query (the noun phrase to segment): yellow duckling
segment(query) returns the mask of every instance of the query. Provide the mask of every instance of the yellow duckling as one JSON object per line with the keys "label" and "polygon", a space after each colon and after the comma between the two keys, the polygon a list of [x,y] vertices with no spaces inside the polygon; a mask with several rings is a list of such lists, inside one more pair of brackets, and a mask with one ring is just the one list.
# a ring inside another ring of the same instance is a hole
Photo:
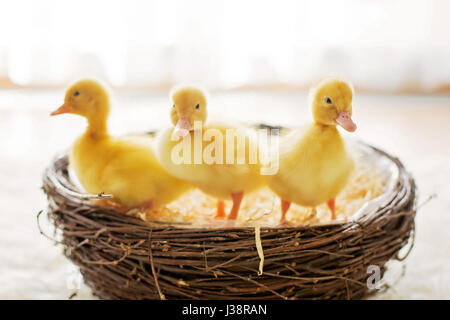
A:
{"label": "yellow duckling", "polygon": [[70,162],[84,188],[90,193],[98,193],[102,192],[113,195],[114,199],[118,202],[117,206],[125,210],[137,208],[145,211],[169,203],[187,189],[187,184],[169,175],[159,163],[151,147],[151,143],[145,139],[138,139],[126,138],[120,139],[109,136],[107,128],[107,120],[110,109],[108,94],[100,84],[91,80],[81,80],[72,85],[66,92],[64,104],[52,113],[51,116],[67,113],[71,113],[85,117],[88,123],[87,130],[75,143],[70,152]]}
{"label": "yellow duckling", "polygon": [[347,131],[352,132],[356,130],[356,125],[351,119],[353,90],[350,85],[340,80],[332,79],[323,81],[314,89],[310,93],[314,123],[304,130],[296,130],[286,136],[280,143],[279,168],[277,174],[267,177],[268,186],[281,198],[282,223],[285,219],[286,213],[289,209],[291,202],[304,206],[314,207],[326,201],[332,213],[332,219],[335,219],[335,197],[345,186],[354,166],[354,162],[347,152],[343,141],[335,125],[339,125]]}
{"label": "yellow duckling", "polygon": [[[205,123],[207,116],[207,100],[205,94],[201,89],[194,87],[180,87],[174,89],[171,94],[173,105],[171,112],[171,120],[175,127],[169,128],[161,133],[158,140],[158,156],[165,169],[174,176],[187,181],[204,192],[218,198],[216,217],[221,218],[225,217],[223,200],[231,197],[233,205],[227,219],[237,219],[238,214],[243,195],[256,189],[261,186],[263,181],[260,175],[260,162],[250,160],[251,146],[257,146],[256,142],[249,136],[244,128],[225,123],[211,122]],[[179,144],[190,141],[190,149],[186,148],[185,152],[191,152],[186,161],[174,161],[173,154]],[[245,142],[245,146],[239,148],[239,143],[234,143],[241,139]],[[227,139],[227,132],[236,135]],[[226,145],[233,140],[233,145]],[[201,145],[197,145],[200,137]],[[205,139],[209,143],[203,143]],[[242,156],[246,157],[243,162]]]}

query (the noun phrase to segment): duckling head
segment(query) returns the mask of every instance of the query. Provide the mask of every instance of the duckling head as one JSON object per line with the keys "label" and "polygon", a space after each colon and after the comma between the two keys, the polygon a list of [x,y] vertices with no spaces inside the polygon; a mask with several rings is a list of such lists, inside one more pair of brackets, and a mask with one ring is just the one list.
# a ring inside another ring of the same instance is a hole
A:
{"label": "duckling head", "polygon": [[89,120],[102,119],[106,119],[109,113],[109,100],[108,95],[105,89],[102,85],[95,81],[86,79],[78,81],[72,85],[67,89],[63,105],[62,105],[56,110],[51,113],[52,116],[67,113],[71,113],[85,117]]}
{"label": "duckling head", "polygon": [[346,130],[353,133],[357,127],[351,118],[352,114],[352,106],[353,90],[350,84],[338,79],[329,79],[323,81],[315,88],[311,90],[310,97],[312,105],[313,118],[316,123],[327,125],[339,125]]}
{"label": "duckling head", "polygon": [[202,89],[191,86],[175,87],[171,93],[171,98],[173,105],[171,112],[171,120],[175,127],[174,133],[179,137],[183,137],[189,133],[194,127],[194,122],[199,121],[203,124],[206,120],[207,116],[207,103],[206,94]]}

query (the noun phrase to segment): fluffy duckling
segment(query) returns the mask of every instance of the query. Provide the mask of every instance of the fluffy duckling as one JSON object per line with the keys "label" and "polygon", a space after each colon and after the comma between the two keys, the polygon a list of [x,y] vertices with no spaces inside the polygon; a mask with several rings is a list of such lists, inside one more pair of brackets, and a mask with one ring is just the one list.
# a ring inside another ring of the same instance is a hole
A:
{"label": "fluffy duckling", "polygon": [[125,138],[121,139],[110,136],[107,129],[107,120],[110,109],[109,98],[108,94],[100,84],[91,80],[81,80],[72,85],[66,92],[64,104],[52,113],[51,116],[67,113],[75,114],[85,117],[88,123],[86,132],[77,139],[70,152],[70,161],[83,187],[90,193],[98,193],[102,192],[113,195],[114,202],[120,208],[126,210],[137,208],[144,211],[161,206],[174,200],[187,189],[187,184],[169,175],[159,163],[151,146],[151,141],[144,139]]}
{"label": "fluffy duckling", "polygon": [[354,166],[354,162],[346,150],[344,143],[335,125],[339,125],[350,133],[356,130],[356,125],[352,120],[352,104],[353,90],[351,86],[344,81],[333,79],[323,81],[310,92],[310,101],[312,108],[314,123],[305,129],[301,130],[295,130],[289,134],[280,142],[279,169],[277,174],[267,177],[268,186],[281,198],[281,222],[284,222],[286,213],[289,209],[291,202],[304,206],[314,207],[326,201],[332,213],[332,219],[335,219],[335,197],[345,186]]}
{"label": "fluffy duckling", "polygon": [[[226,217],[223,200],[231,198],[234,203],[227,219],[233,220],[237,219],[238,214],[243,195],[256,189],[262,185],[262,179],[260,175],[260,165],[258,161],[250,161],[250,145],[257,146],[254,139],[248,135],[246,129],[226,123],[212,122],[205,123],[207,116],[207,101],[205,93],[199,88],[187,86],[173,89],[171,95],[172,104],[171,113],[171,121],[175,127],[169,128],[161,133],[158,140],[157,154],[163,166],[171,175],[187,181],[208,194],[218,198],[217,209],[217,219]],[[173,150],[186,139],[190,142],[191,154],[187,162],[177,163],[173,161]],[[238,142],[234,143],[230,150],[226,150],[228,129],[245,140],[245,163],[239,162],[238,155],[240,150],[242,159],[243,149],[238,150]],[[203,140],[201,146],[196,150],[196,137],[205,140],[209,140],[206,144]],[[208,162],[204,154],[211,154],[215,160]],[[213,134],[206,139],[208,132]],[[210,149],[214,144],[214,150]]]}

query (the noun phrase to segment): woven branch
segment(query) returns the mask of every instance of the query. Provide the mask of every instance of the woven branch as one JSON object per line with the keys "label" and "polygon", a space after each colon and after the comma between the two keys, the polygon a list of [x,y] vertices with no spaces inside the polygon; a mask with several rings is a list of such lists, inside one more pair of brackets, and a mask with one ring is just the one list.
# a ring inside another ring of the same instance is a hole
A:
{"label": "woven branch", "polygon": [[369,290],[366,284],[368,266],[377,264],[384,275],[386,262],[392,259],[405,259],[399,256],[400,249],[407,245],[414,233],[415,201],[415,183],[399,160],[378,149],[371,147],[375,152],[389,158],[399,169],[398,183],[387,201],[375,210],[364,215],[357,220],[339,224],[293,227],[259,228],[264,257],[264,270],[262,275],[258,275],[260,259],[255,242],[255,229],[248,227],[224,229],[187,228],[181,225],[165,223],[152,224],[118,212],[97,207],[86,200],[90,196],[80,192],[69,178],[67,156],[58,157],[44,173],[43,186],[49,201],[48,216],[60,232],[65,255],[79,267],[86,282],[100,298],[111,299],[361,299],[377,292]]}

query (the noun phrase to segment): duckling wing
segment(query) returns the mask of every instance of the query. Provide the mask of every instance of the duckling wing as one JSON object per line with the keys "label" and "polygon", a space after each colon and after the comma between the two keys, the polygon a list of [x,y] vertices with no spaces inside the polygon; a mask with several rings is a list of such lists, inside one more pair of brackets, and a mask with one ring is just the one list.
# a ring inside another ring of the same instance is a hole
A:
{"label": "duckling wing", "polygon": [[174,199],[177,195],[183,191],[181,187],[181,182],[168,174],[159,163],[157,158],[153,151],[151,139],[144,138],[132,139],[129,138],[117,140],[112,144],[109,154],[109,158],[103,169],[101,176],[101,183],[104,187],[106,192],[110,192],[124,204],[131,206],[138,205],[149,200],[153,200],[156,205],[165,203]]}

